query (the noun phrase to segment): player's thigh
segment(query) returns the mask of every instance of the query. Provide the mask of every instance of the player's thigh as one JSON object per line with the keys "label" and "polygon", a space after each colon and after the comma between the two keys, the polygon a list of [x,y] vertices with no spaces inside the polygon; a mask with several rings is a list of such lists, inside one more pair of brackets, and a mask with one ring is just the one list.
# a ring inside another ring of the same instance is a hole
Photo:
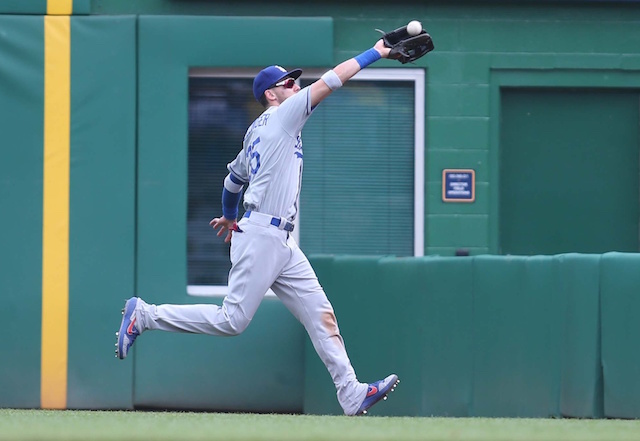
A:
{"label": "player's thigh", "polygon": [[291,250],[289,259],[283,268],[276,281],[282,288],[284,295],[289,295],[299,297],[304,297],[319,294],[324,292],[310,263],[305,255],[295,243],[291,242],[289,243]]}
{"label": "player's thigh", "polygon": [[290,311],[304,324],[309,321],[321,320],[326,316],[333,316],[333,309],[308,260],[298,248],[294,253],[288,264],[280,275],[274,282],[271,288]]}
{"label": "player's thigh", "polygon": [[245,232],[241,233],[234,233],[231,251],[232,268],[229,273],[228,292],[225,302],[230,306],[235,305],[242,305],[243,313],[250,318],[256,311],[263,297],[278,276],[288,256],[284,247],[278,244],[277,238],[272,235],[263,233],[259,226],[248,225],[243,227]]}

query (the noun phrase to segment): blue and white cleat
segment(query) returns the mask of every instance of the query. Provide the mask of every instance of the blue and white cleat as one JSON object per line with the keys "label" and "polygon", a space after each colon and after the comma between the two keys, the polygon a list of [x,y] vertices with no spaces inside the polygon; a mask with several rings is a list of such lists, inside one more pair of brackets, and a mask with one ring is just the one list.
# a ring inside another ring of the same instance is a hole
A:
{"label": "blue and white cleat", "polygon": [[367,394],[363,402],[355,415],[366,415],[368,410],[380,400],[386,400],[389,393],[394,391],[399,382],[398,376],[393,373],[382,380],[369,384]]}
{"label": "blue and white cleat", "polygon": [[139,299],[136,297],[132,297],[126,301],[124,309],[122,311],[123,316],[119,330],[116,334],[117,340],[115,354],[116,354],[116,358],[123,359],[127,356],[129,351],[135,340],[140,334],[140,333],[136,327],[136,318],[133,314]]}

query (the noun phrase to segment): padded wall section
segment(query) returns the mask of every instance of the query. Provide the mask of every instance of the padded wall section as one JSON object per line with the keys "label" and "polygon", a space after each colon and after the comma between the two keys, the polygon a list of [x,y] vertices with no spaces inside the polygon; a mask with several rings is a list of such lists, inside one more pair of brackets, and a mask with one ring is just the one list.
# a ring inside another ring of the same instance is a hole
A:
{"label": "padded wall section", "polygon": [[[393,304],[393,294],[386,291],[383,272],[387,259],[376,257],[339,256],[335,258],[333,272],[341,288],[327,294],[333,304],[342,336],[354,369],[360,381],[368,383],[381,379],[396,371],[400,377],[403,370],[399,360],[407,345],[415,348],[414,342],[399,342],[400,325],[404,323],[403,312]],[[409,406],[405,405],[394,412],[389,407],[372,408],[369,415],[413,414],[416,410],[411,410]],[[404,398],[398,403],[407,403],[408,391],[398,389],[397,393]],[[381,349],[385,355],[380,357]]]}
{"label": "padded wall section", "polygon": [[136,18],[131,16],[71,17],[71,107],[70,232],[69,257],[70,261],[69,302],[68,408],[132,408],[133,369],[132,360],[120,361],[114,359],[114,334],[118,327],[124,300],[134,294],[135,160],[136,76]]}
{"label": "padded wall section", "polygon": [[474,303],[474,367],[472,416],[546,417],[557,413],[557,395],[559,388],[559,369],[557,361],[561,351],[557,337],[559,330],[558,309],[553,303],[557,289],[557,281],[550,257],[519,257],[479,256],[474,259],[473,285]]}
{"label": "padded wall section", "polygon": [[0,407],[28,408],[40,406],[40,362],[42,291],[41,285],[42,267],[43,137],[44,75],[44,30],[43,17],[11,16],[0,16],[0,97],[0,132],[2,136],[0,156],[0,296],[2,303],[0,318],[6,337],[0,351]]}
{"label": "padded wall section", "polygon": [[142,334],[133,350],[136,357],[135,395],[134,402],[136,408],[203,410],[226,411],[298,413],[302,411],[303,384],[304,334],[302,326],[297,322],[279,300],[268,298],[263,301],[248,329],[239,336],[229,338],[201,335],[149,332]]}
{"label": "padded wall section", "polygon": [[[472,358],[471,353],[471,259],[405,258],[407,259],[349,256],[313,256],[311,260],[320,281],[333,305],[347,350],[359,380],[365,382],[375,381],[393,372],[399,375],[402,385],[385,405],[372,408],[371,415],[435,415],[464,416],[468,414],[468,405],[471,395]],[[304,413],[323,414],[342,414],[335,395],[335,388],[325,367],[320,361],[310,342],[307,342]],[[385,348],[383,357],[379,356],[381,347]]]}
{"label": "padded wall section", "polygon": [[[360,381],[369,381],[396,371],[402,381],[391,400],[371,411],[379,415],[522,417],[553,417],[562,416],[590,418],[603,416],[603,385],[600,364],[600,294],[599,255],[566,254],[555,256],[508,257],[496,256],[459,257],[387,258],[348,256],[312,256],[311,261],[336,311],[349,354]],[[335,396],[335,389],[311,345],[307,343],[304,413],[342,413]],[[384,357],[379,357],[375,344],[387,347]]]}
{"label": "padded wall section", "polygon": [[391,370],[397,370],[407,388],[397,388],[404,396],[404,400],[389,399],[388,407],[390,412],[401,414],[451,416],[460,417],[468,416],[472,389],[473,355],[473,345],[472,258],[438,258],[428,257],[419,259],[386,259],[382,268],[385,305],[396,313],[397,320],[393,322],[385,321],[394,335],[394,344],[399,350],[392,362]]}
{"label": "padded wall section", "polygon": [[[286,66],[327,66],[331,64],[333,52],[333,21],[329,18],[139,16],[138,132],[137,293],[150,303],[212,303],[220,300],[190,297],[186,294],[187,142],[188,73],[190,67],[249,68],[257,72],[266,65],[279,64]],[[279,301],[263,302],[248,333],[230,340],[162,333],[143,336],[142,344],[135,348],[136,366],[135,402],[136,406],[161,406],[173,403],[180,407],[212,408],[221,410],[298,411],[302,408],[303,346],[304,330]],[[240,45],[257,48],[249,56],[236,50]],[[212,201],[211,217],[220,213],[219,201]],[[253,356],[263,353],[270,347],[269,356],[263,362]],[[224,44],[229,35],[238,35],[237,44]],[[170,363],[165,363],[169,349],[173,355]],[[157,388],[165,382],[172,382],[171,386]],[[292,35],[296,35],[296,45],[291,45]],[[238,139],[238,151],[243,140]]]}
{"label": "padded wall section", "polygon": [[[392,368],[394,355],[398,349],[394,344],[391,323],[395,323],[398,311],[388,307],[387,300],[383,294],[380,266],[380,257],[334,256],[331,260],[331,268],[327,267],[326,257],[316,265],[313,258],[313,265],[319,280],[333,306],[337,321],[346,349],[359,380],[363,382],[371,382],[388,375],[383,373]],[[326,368],[317,355],[307,336],[307,354],[305,368],[305,390],[304,413],[341,415],[343,411],[336,398],[336,389]],[[378,356],[380,347],[387,348],[384,359]],[[372,413],[378,414],[373,408]]]}
{"label": "padded wall section", "polygon": [[559,312],[562,318],[560,323],[561,329],[559,336],[562,346],[560,357],[561,365],[561,383],[559,409],[561,416],[584,418],[603,417],[603,387],[601,363],[600,324],[600,265],[601,255],[566,254],[553,257],[558,269],[559,278],[555,292],[559,301]]}
{"label": "padded wall section", "polygon": [[[304,387],[303,406],[303,412],[307,414],[332,414],[337,415],[342,414],[342,410],[337,401],[336,390],[328,371],[318,356],[305,331]],[[349,295],[342,289],[341,280],[334,275],[334,264],[335,256],[327,255],[318,255],[310,257],[310,261],[321,285],[333,305],[340,331],[344,331],[344,324],[341,318],[343,313],[340,303],[350,303]],[[345,341],[348,353],[353,344],[349,341]]]}
{"label": "padded wall section", "polygon": [[608,253],[602,256],[601,267],[602,358],[602,364],[604,379],[604,416],[614,418],[640,418],[640,353],[638,349],[638,335],[640,335],[640,322],[638,318],[640,311],[640,254]]}

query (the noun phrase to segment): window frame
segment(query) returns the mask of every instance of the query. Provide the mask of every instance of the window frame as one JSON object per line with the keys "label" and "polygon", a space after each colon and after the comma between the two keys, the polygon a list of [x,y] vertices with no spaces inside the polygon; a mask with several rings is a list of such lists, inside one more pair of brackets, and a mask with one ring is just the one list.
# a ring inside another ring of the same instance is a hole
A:
{"label": "window frame", "polygon": [[[419,257],[424,256],[425,180],[425,70],[420,68],[373,68],[361,70],[349,81],[409,81],[414,83],[414,202],[413,257]],[[244,69],[192,68],[189,72],[189,77],[231,78],[251,78],[255,77],[255,72]],[[225,297],[228,291],[228,285],[187,285],[186,294],[197,297]],[[300,78],[306,80],[319,78],[326,70],[314,69],[305,69]],[[299,224],[293,233],[295,240],[299,242],[300,229]],[[298,222],[304,215],[304,208],[299,203]],[[276,296],[270,289],[266,296]]]}

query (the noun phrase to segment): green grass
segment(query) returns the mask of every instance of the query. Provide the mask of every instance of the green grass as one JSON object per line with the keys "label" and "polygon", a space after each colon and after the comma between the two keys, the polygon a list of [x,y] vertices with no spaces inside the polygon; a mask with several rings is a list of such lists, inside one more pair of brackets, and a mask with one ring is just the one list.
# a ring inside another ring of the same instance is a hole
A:
{"label": "green grass", "polygon": [[147,440],[159,441],[168,440],[294,440],[298,441],[317,440],[341,441],[346,440],[442,440],[446,441],[457,440],[491,441],[510,440],[578,440],[582,441],[601,440],[640,440],[640,421],[631,420],[522,419],[383,417],[357,417],[259,414],[196,413],[182,412],[60,411],[0,409],[0,440],[22,441],[29,440],[113,440],[124,441]]}

